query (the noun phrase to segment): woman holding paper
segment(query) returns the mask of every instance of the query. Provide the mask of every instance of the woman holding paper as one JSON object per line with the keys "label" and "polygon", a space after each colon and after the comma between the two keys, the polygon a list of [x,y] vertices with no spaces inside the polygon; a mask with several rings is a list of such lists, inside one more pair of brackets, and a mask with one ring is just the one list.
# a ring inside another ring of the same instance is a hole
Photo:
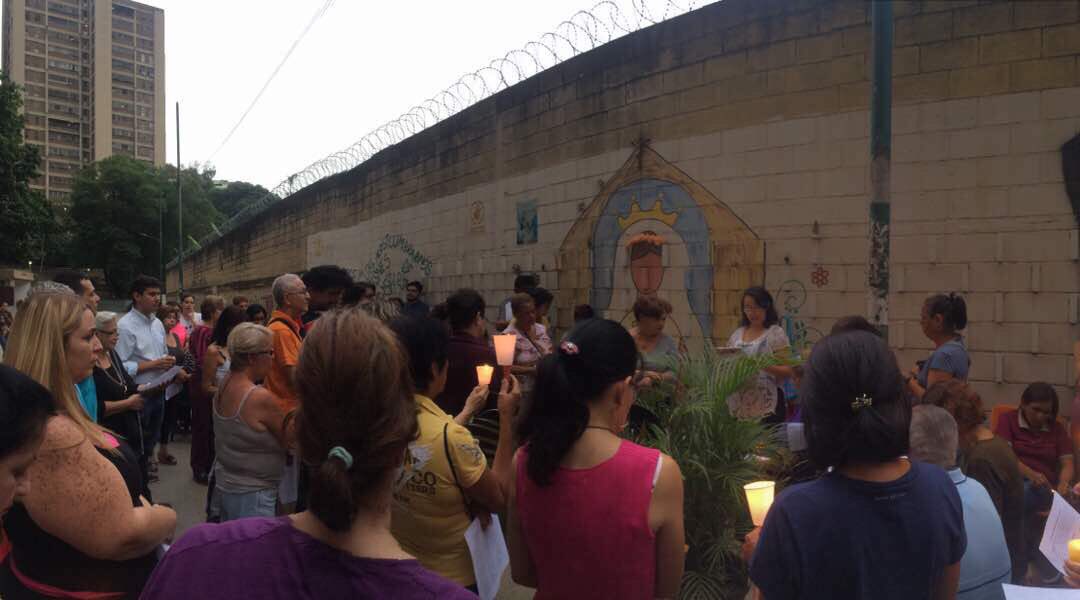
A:
{"label": "woman holding paper", "polygon": [[955,485],[942,468],[908,460],[911,406],[893,353],[878,336],[862,330],[829,336],[818,342],[809,358],[800,389],[809,457],[817,467],[832,469],[816,481],[789,486],[776,498],[761,528],[747,537],[750,546],[756,545],[749,567],[751,581],[766,599],[806,598],[898,600],[953,598],[957,592],[961,560],[966,548],[962,504]]}
{"label": "woman holding paper", "polygon": [[[405,469],[395,489],[392,524],[394,536],[406,551],[416,556],[425,567],[475,591],[476,579],[472,559],[464,535],[473,519],[490,520],[490,514],[504,509],[506,498],[505,490],[513,452],[512,422],[520,392],[514,377],[504,379],[498,400],[500,419],[498,443],[492,468],[488,468],[485,456],[473,435],[433,402],[445,385],[448,367],[448,334],[435,319],[402,317],[390,324],[408,356],[415,394],[419,434],[409,446]],[[479,386],[473,394],[487,394],[486,386]]]}
{"label": "woman holding paper", "polygon": [[125,440],[119,439],[90,420],[76,398],[74,383],[92,375],[95,353],[102,349],[94,329],[94,314],[81,299],[71,294],[41,293],[32,295],[15,322],[4,362],[38,381],[51,392],[55,402],[55,415],[48,420],[38,458],[29,469],[30,489],[3,518],[4,535],[11,548],[0,569],[0,595],[6,598],[39,597],[138,597],[157,560],[156,551],[174,531],[177,515],[171,508],[152,504],[140,495],[144,487],[137,457]]}
{"label": "woman holding paper", "polygon": [[535,391],[523,410],[519,431],[524,445],[515,457],[510,493],[508,539],[513,580],[537,589],[536,598],[644,599],[673,598],[678,594],[685,559],[682,479],[679,467],[669,456],[620,438],[644,375],[638,374],[639,354],[633,338],[621,325],[611,320],[593,319],[577,324],[554,353],[540,361]]}

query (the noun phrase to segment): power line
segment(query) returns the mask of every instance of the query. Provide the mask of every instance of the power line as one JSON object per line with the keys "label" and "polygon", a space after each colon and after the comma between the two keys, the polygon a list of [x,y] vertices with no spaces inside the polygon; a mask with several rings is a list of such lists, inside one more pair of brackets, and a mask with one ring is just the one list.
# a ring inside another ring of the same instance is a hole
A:
{"label": "power line", "polygon": [[291,45],[288,50],[239,119],[209,158],[208,162],[212,160],[224,147],[229,141],[261,98],[299,44],[315,24],[331,7],[335,0],[326,0],[322,6],[315,14],[300,34]]}

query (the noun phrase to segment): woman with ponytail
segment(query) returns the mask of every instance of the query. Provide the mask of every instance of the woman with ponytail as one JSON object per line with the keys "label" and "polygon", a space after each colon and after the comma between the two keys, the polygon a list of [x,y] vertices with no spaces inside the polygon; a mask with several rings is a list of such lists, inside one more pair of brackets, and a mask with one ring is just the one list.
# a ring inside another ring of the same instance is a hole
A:
{"label": "woman with ponytail", "polygon": [[775,500],[761,529],[750,532],[744,552],[753,552],[749,570],[756,597],[769,600],[800,599],[852,600],[862,598],[906,600],[953,598],[957,592],[960,562],[966,548],[962,505],[954,483],[942,468],[908,460],[911,409],[894,355],[877,335],[860,330],[828,336],[816,344],[806,366],[800,389],[809,457],[819,467],[829,471],[816,481],[789,486]]}
{"label": "woman with ponytail", "polygon": [[277,518],[252,518],[195,527],[172,547],[158,567],[142,597],[146,599],[325,598],[465,599],[475,597],[459,586],[428,571],[398,545],[390,531],[391,494],[402,467],[408,443],[417,435],[417,419],[409,378],[409,362],[392,332],[358,307],[325,313],[306,337],[294,374],[301,407],[296,424],[301,458],[311,473],[308,511]]}
{"label": "woman with ponytail", "polygon": [[676,597],[684,567],[683,489],[680,468],[669,456],[620,438],[638,387],[640,358],[634,340],[622,326],[610,320],[594,319],[579,323],[553,352],[539,362],[534,393],[522,410],[518,433],[524,445],[515,456],[511,487],[508,530],[513,580],[521,584],[537,588],[536,598],[647,599]]}
{"label": "woman with ponytail", "polygon": [[966,328],[968,318],[966,304],[962,297],[954,293],[933,295],[925,301],[922,309],[920,323],[925,336],[933,342],[935,348],[928,360],[918,362],[907,378],[907,385],[912,395],[917,399],[921,400],[928,389],[936,383],[953,379],[966,383],[971,362],[960,331]]}

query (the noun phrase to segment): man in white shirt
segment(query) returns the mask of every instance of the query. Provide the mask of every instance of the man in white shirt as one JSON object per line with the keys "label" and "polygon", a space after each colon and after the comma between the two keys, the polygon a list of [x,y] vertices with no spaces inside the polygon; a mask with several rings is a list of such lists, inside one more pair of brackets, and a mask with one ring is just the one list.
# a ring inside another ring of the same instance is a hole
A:
{"label": "man in white shirt", "polygon": [[[157,279],[140,274],[132,284],[130,292],[133,304],[132,309],[118,321],[119,337],[116,349],[124,367],[140,386],[156,380],[175,365],[175,358],[168,354],[165,338],[164,326],[155,314],[160,304],[162,284]],[[140,415],[143,437],[141,460],[146,465],[159,439],[164,415],[164,386],[158,386],[151,390],[144,390],[141,394],[146,401]]]}

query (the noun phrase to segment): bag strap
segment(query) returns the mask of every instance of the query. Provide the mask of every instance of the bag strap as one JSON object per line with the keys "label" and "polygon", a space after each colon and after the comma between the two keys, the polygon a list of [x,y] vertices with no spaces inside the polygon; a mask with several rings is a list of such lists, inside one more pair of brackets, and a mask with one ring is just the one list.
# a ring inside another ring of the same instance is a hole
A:
{"label": "bag strap", "polygon": [[448,437],[448,427],[449,423],[444,423],[443,438],[444,436],[444,450],[455,484],[461,493],[466,513],[471,522],[474,516],[468,497],[460,483],[449,448]]}
{"label": "bag strap", "polygon": [[291,332],[300,340],[302,341],[304,337],[302,331],[303,331],[302,326],[299,331],[293,328],[293,325],[288,321],[280,317],[275,317],[268,322],[267,325],[268,326],[276,322],[285,323],[290,332]]}

